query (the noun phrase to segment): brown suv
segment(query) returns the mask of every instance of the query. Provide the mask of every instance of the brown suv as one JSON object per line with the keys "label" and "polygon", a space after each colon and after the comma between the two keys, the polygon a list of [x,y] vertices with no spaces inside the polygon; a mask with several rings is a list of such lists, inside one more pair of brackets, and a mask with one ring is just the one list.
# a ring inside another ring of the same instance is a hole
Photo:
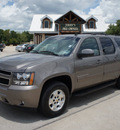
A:
{"label": "brown suv", "polygon": [[63,35],[59,36],[54,36],[47,39],[33,49],[30,53],[26,54],[22,54],[5,57],[0,59],[0,99],[1,101],[9,104],[14,105],[25,107],[32,107],[36,108],[40,111],[45,115],[50,117],[54,117],[59,115],[63,113],[66,108],[69,101],[70,95],[74,94],[78,95],[83,94],[103,88],[112,84],[116,84],[119,89],[120,87],[120,37],[116,36],[94,35]]}

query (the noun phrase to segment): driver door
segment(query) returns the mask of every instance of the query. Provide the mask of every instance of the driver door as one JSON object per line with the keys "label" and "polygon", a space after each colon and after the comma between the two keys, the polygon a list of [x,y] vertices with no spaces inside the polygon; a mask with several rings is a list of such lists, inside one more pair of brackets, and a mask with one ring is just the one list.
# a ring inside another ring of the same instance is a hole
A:
{"label": "driver door", "polygon": [[100,56],[100,51],[99,46],[96,39],[94,37],[90,37],[85,39],[84,40],[80,46],[79,51],[79,53],[82,52],[83,49],[92,49],[94,52],[94,56],[79,58],[77,56],[75,63],[75,68],[77,83],[77,88],[75,89],[79,89],[84,88],[91,85],[94,85],[101,82],[103,77],[103,59],[101,55]]}

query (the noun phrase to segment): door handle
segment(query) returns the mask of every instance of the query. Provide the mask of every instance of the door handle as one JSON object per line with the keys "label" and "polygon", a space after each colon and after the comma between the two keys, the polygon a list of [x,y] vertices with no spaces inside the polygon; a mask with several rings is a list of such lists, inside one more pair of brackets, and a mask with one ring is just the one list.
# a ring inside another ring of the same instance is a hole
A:
{"label": "door handle", "polygon": [[101,60],[97,60],[96,64],[100,64]]}
{"label": "door handle", "polygon": [[117,56],[115,56],[114,59],[114,61],[117,61]]}

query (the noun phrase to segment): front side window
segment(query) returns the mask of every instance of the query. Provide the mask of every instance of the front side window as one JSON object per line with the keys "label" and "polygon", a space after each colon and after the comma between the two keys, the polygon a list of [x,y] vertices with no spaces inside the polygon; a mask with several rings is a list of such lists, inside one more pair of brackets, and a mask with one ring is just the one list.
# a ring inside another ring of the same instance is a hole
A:
{"label": "front side window", "polygon": [[45,28],[49,28],[49,23],[46,19],[46,21],[44,21],[44,26]]}
{"label": "front side window", "polygon": [[35,48],[34,47],[33,51],[30,52],[35,53],[50,55],[63,56],[69,56],[72,52],[80,39],[81,38],[73,37],[61,36],[61,37],[59,36],[55,36],[57,37],[52,37],[48,38],[41,43]]}
{"label": "front side window", "polygon": [[114,54],[115,52],[115,48],[113,43],[111,39],[107,37],[100,37],[100,41],[103,49],[104,54],[106,55],[110,54]]}
{"label": "front side window", "polygon": [[94,21],[90,21],[89,24],[89,28],[94,28]]}
{"label": "front side window", "polygon": [[98,44],[95,38],[88,38],[84,40],[80,47],[79,52],[81,53],[83,49],[92,49],[94,52],[94,56],[99,56],[100,54],[100,53],[99,49]]}
{"label": "front side window", "polygon": [[119,47],[120,49],[120,38],[115,38],[115,40],[117,44]]}

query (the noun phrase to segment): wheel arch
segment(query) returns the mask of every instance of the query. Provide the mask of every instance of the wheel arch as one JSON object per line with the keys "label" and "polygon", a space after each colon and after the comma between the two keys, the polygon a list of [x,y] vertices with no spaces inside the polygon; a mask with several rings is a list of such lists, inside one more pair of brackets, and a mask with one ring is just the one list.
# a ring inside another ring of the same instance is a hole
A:
{"label": "wheel arch", "polygon": [[68,88],[70,95],[72,91],[72,78],[68,75],[59,75],[61,76],[56,76],[48,79],[44,81],[43,85],[41,86],[43,86],[41,91],[40,100],[42,96],[42,95],[47,88],[47,84],[50,84],[51,82],[58,81],[64,83]]}

